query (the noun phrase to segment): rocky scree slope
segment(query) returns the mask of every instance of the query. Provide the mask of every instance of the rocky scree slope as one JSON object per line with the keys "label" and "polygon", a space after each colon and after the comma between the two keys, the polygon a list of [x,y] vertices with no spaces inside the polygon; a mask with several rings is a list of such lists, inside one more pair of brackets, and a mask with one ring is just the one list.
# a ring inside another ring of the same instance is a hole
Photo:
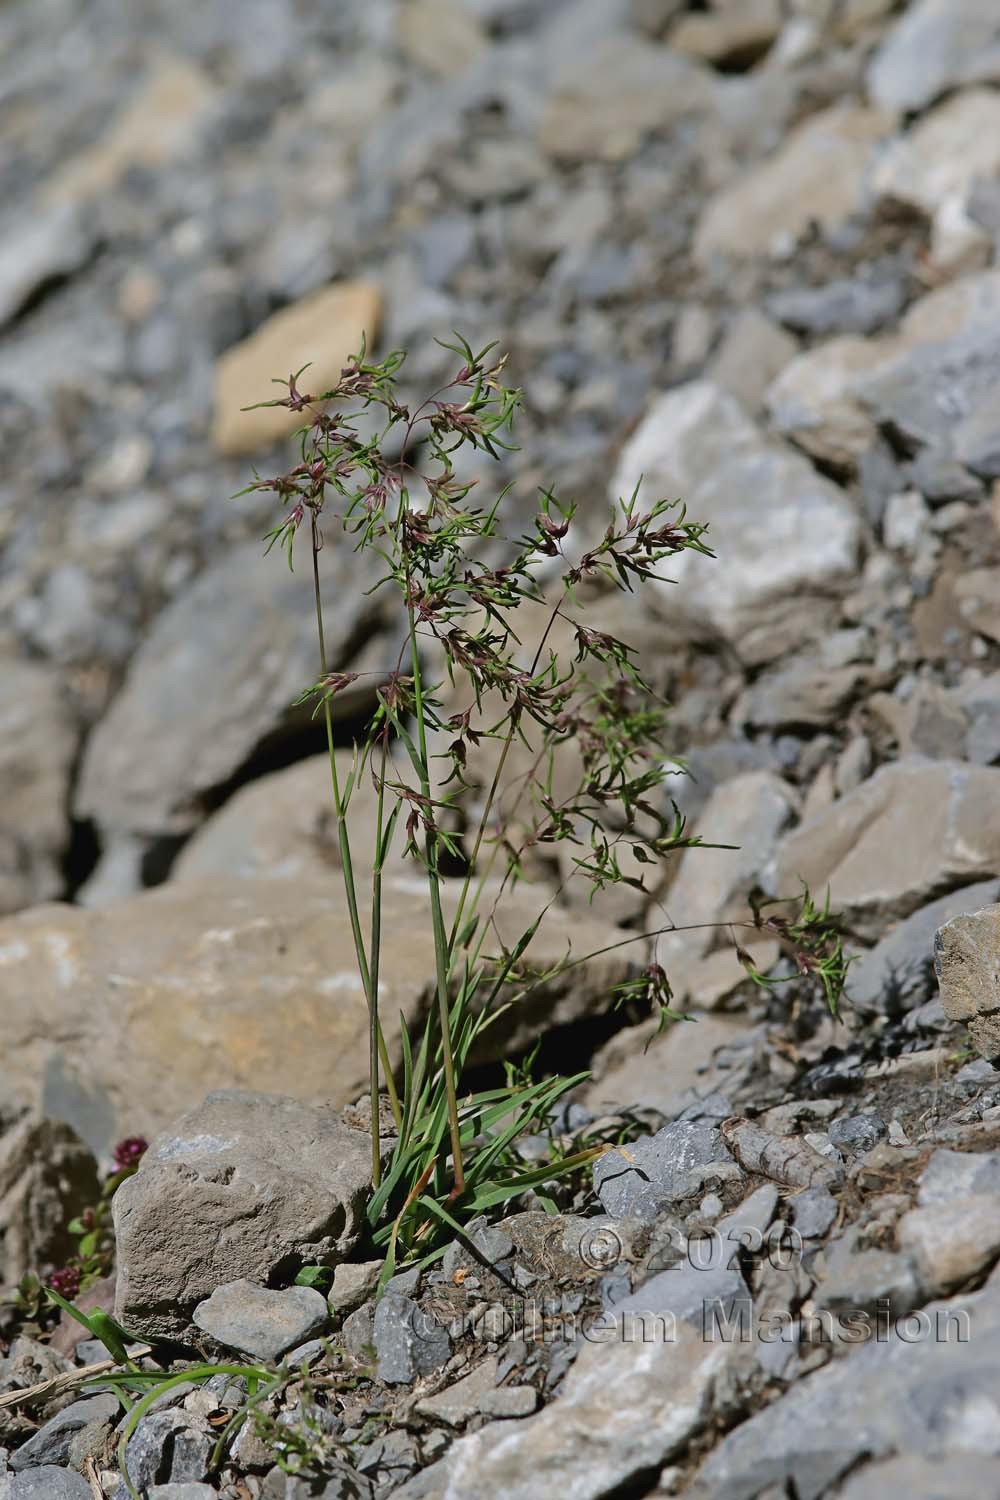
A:
{"label": "rocky scree slope", "polygon": [[[160,1174],[184,1110],[264,1109],[273,1145],[288,1106],[252,1100],[295,1093],[304,1109],[357,1097],[364,1022],[337,913],[336,859],[316,741],[289,704],[313,663],[300,582],[258,558],[266,511],[224,498],[281,457],[282,432],[267,415],[236,415],[303,360],[335,373],[365,327],[379,348],[408,345],[414,390],[443,371],[435,334],[501,339],[528,401],[519,450],[504,466],[521,507],[541,482],[579,499],[587,521],[633,484],[679,496],[711,527],[718,563],[688,556],[640,619],[593,600],[674,703],[672,745],[691,765],[675,794],[700,833],[739,851],[692,852],[661,870],[653,900],[601,908],[605,925],[714,924],[660,943],[681,1004],[701,1019],[660,1036],[610,1020],[568,1133],[624,1115],[644,1126],[639,1168],[611,1160],[558,1228],[566,1256],[515,1215],[468,1265],[458,1245],[441,1269],[372,1308],[364,1263],[344,1260],[330,1299],[273,1301],[285,1268],[241,1251],[185,1292],[170,1261],[118,1286],[127,1313],[268,1359],[329,1330],[363,1384],[328,1403],[327,1486],[286,1479],[248,1435],[210,1478],[211,1425],[241,1397],[229,1387],[185,1394],[133,1438],[141,1482],[160,1496],[510,1493],[768,1495],[964,1494],[997,1485],[992,1416],[997,1092],[991,1063],[963,1055],[967,1032],[992,1057],[1000,763],[1000,401],[1000,25],[984,0],[764,0],[689,8],[680,0],[424,0],[199,7],[39,0],[0,9],[4,228],[0,272],[0,421],[8,460],[0,489],[0,989],[5,1017],[1,1216],[7,1274],[57,1259],[52,1204],[91,1191],[93,1159],[128,1129],[164,1132],[118,1210],[155,1236]],[[858,954],[843,1025],[812,1005],[749,994],[723,924],[740,917],[751,885],[781,895],[801,876],[830,894]],[[20,1415],[4,1433],[12,1495],[59,1494],[117,1493],[105,1443],[114,1411]],[[534,1030],[592,1022],[619,974],[602,969],[568,993],[548,993],[501,1045],[516,1053]],[[391,652],[393,623],[334,594],[333,664],[367,670]],[[295,1255],[312,1242],[350,1257],[350,1190],[326,1182],[322,1223],[285,1223]],[[564,1335],[546,1342],[486,1312],[535,1276]],[[8,1391],[71,1368],[71,1351],[21,1340],[2,1365]],[[676,1320],[674,1341],[582,1336],[602,1308]],[[705,1338],[706,1302],[735,1318],[751,1298],[752,1338]],[[610,1230],[608,1264],[581,1257],[576,1211]],[[412,962],[390,981],[408,1015],[426,1003],[426,975]],[[857,1348],[845,1332],[848,1315],[888,1316],[893,1333]],[[235,1172],[252,1206],[275,1176],[266,1152]],[[584,927],[571,883],[560,920],[571,939]],[[243,1090],[226,1104],[201,1102],[218,1085]],[[418,925],[402,868],[398,900]]]}

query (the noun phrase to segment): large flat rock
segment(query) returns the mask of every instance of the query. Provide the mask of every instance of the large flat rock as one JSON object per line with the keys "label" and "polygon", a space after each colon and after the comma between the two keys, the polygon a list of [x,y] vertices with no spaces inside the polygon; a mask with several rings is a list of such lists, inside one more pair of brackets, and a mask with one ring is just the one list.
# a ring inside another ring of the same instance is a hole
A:
{"label": "large flat rock", "polygon": [[[46,905],[0,922],[0,1002],[5,1022],[0,1086],[24,1103],[41,1103],[49,1116],[70,1122],[97,1151],[124,1134],[151,1134],[217,1087],[245,1087],[346,1104],[364,1092],[367,1074],[367,1017],[338,875],[325,881],[212,879],[164,886],[103,910]],[[435,972],[425,886],[418,874],[386,883],[383,911],[384,945],[380,977],[383,1023],[390,1049],[398,1060],[399,1011],[412,1022],[425,1015]],[[493,1055],[529,1044],[541,1029],[610,1008],[613,984],[626,977],[638,947],[617,950],[537,987],[484,1034]],[[564,957],[568,948],[581,954],[621,940],[621,930],[551,912],[526,955],[543,969]],[[510,945],[532,924],[547,894],[525,885],[498,912],[499,931]]]}

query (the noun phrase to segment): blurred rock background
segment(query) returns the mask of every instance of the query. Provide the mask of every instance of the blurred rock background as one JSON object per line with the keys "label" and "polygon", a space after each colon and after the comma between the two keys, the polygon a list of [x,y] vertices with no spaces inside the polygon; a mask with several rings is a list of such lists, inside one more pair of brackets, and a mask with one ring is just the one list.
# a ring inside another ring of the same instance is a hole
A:
{"label": "blurred rock background", "polygon": [[[123,1131],[153,1129],[218,1083],[295,1090],[344,1102],[360,1089],[355,1045],[365,1021],[343,936],[320,744],[289,704],[316,671],[306,579],[261,556],[268,497],[230,498],[253,474],[287,467],[286,433],[273,413],[239,411],[304,362],[333,375],[366,331],[375,350],[407,347],[406,392],[426,391],[452,364],[434,337],[498,340],[527,399],[516,452],[499,469],[520,518],[540,484],[577,499],[586,525],[639,480],[710,522],[717,563],[687,554],[645,609],[608,612],[675,705],[669,748],[691,762],[676,795],[706,837],[743,845],[739,854],[693,852],[661,873],[659,896],[677,922],[732,917],[753,882],[784,894],[801,874],[845,912],[858,949],[894,939],[893,973],[913,974],[892,999],[868,969],[869,1014],[917,1010],[932,999],[924,908],[1000,870],[1000,15],[988,0],[410,0],[89,0],[8,0],[0,8],[0,605],[0,1083],[11,1098],[72,1122],[97,1150]],[[679,999],[745,1031],[741,972],[719,931],[667,945]],[[384,658],[386,621],[351,596],[352,558],[326,555],[334,665],[373,666]],[[608,1011],[614,974],[602,972],[534,1018],[540,1029]],[[659,908],[601,912],[601,922],[662,925]],[[399,980],[416,1006],[425,981],[415,966]],[[637,1077],[619,1038],[608,1066]]]}

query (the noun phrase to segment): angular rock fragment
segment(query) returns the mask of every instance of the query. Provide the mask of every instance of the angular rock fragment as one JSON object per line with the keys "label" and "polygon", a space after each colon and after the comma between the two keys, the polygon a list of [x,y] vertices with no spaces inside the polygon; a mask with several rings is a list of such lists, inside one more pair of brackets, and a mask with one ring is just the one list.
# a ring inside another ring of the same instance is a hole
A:
{"label": "angular rock fragment", "polygon": [[338,1112],[328,1107],[304,1105],[293,1099],[234,1091],[214,1093],[151,1144],[137,1173],[120,1187],[113,1200],[118,1256],[116,1314],[126,1326],[151,1335],[191,1334],[193,1310],[221,1286],[244,1279],[265,1285],[279,1271],[290,1280],[303,1263],[335,1264],[349,1253],[360,1235],[371,1169],[370,1137],[344,1125]]}
{"label": "angular rock fragment", "polygon": [[0,814],[0,915],[55,897],[63,890],[62,861],[70,841],[69,811],[70,785],[78,733],[67,704],[65,688],[57,673],[40,663],[4,660],[0,672],[0,783],[4,794]]}
{"label": "angular rock fragment", "polygon": [[[207,569],[164,610],[130,663],[123,687],[88,742],[76,799],[77,815],[96,819],[104,830],[159,835],[187,832],[202,819],[205,794],[229,780],[264,740],[288,731],[302,712],[292,712],[292,701],[319,676],[312,582],[307,567],[291,571],[251,541]],[[345,666],[376,627],[378,607],[372,599],[359,600],[358,562],[348,546],[336,547],[332,537],[324,555],[324,586],[328,660],[331,670]]]}
{"label": "angular rock fragment", "polygon": [[716,1125],[683,1118],[666,1126],[656,1134],[604,1153],[594,1166],[594,1187],[606,1212],[617,1216],[653,1220],[676,1201],[697,1192],[715,1175],[721,1178],[733,1174],[733,1162]]}
{"label": "angular rock fragment", "polygon": [[222,1344],[264,1361],[274,1362],[324,1329],[329,1319],[329,1310],[325,1298],[314,1288],[299,1286],[271,1289],[245,1279],[218,1286],[206,1300],[198,1304],[191,1317],[195,1325]]}
{"label": "angular rock fragment", "polygon": [[880,1337],[874,1315],[854,1324],[868,1341],[794,1386],[778,1400],[735,1428],[711,1453],[688,1490],[691,1500],[748,1500],[791,1489],[803,1500],[817,1500],[860,1464],[904,1454],[913,1462],[947,1455],[951,1473],[974,1473],[981,1458],[980,1424],[984,1391],[993,1389],[997,1370],[997,1339],[1000,1332],[1000,1287],[991,1284],[975,1295],[931,1305],[897,1321],[884,1319]]}
{"label": "angular rock fragment", "polygon": [[99,1198],[100,1186],[95,1157],[71,1125],[31,1114],[19,1120],[0,1139],[0,1234],[2,1238],[0,1277],[4,1286],[16,1285],[26,1273],[63,1265],[78,1250],[78,1241],[65,1226]]}
{"label": "angular rock fragment", "polygon": [[[649,602],[665,619],[685,622],[694,634],[722,635],[745,660],[768,659],[773,638],[796,621],[799,642],[807,634],[814,601],[802,597],[838,591],[854,569],[860,525],[847,497],[798,455],[768,443],[732,396],[701,380],[678,387],[655,402],[624,450],[611,486],[613,498],[630,494],[640,482],[643,501],[683,496],[689,518],[710,524],[707,542],[727,559],[722,569],[691,550],[676,555],[664,570],[673,583],[654,586]],[[754,495],[758,523],[747,525],[746,496]]]}
{"label": "angular rock fragment", "polygon": [[883,1014],[893,1016],[913,1009],[931,999],[936,987],[934,967],[934,941],[937,930],[945,923],[965,912],[978,909],[995,900],[1000,893],[1000,881],[994,879],[963,888],[920,908],[909,916],[852,964],[848,972],[847,992],[853,1008],[865,1014]]}
{"label": "angular rock fragment", "polygon": [[267,405],[254,410],[243,410],[255,403],[271,402],[283,394],[273,383],[309,365],[303,377],[302,393],[320,394],[334,386],[349,358],[359,352],[364,335],[372,348],[378,327],[381,300],[376,286],[362,281],[327,287],[274,314],[251,337],[227,351],[218,364],[216,374],[214,442],[221,453],[235,456],[271,446],[304,425],[304,413]]}
{"label": "angular rock fragment", "polygon": [[850,104],[838,104],[808,118],[794,130],[769,159],[744,172],[712,198],[704,210],[696,232],[695,257],[703,266],[717,251],[736,258],[787,250],[814,221],[824,226],[836,226],[857,209],[878,140],[889,132],[892,118],[881,111]]}
{"label": "angular rock fragment", "polygon": [[[0,973],[5,1029],[0,1078],[16,1101],[70,1122],[97,1151],[125,1134],[152,1134],[220,1085],[258,1088],[346,1105],[364,1092],[368,1065],[367,1014],[338,871],[321,880],[216,878],[170,883],[103,911],[66,906],[41,907],[0,922],[0,946],[7,959]],[[433,992],[435,965],[426,883],[413,874],[386,880],[383,895],[382,1017],[391,1057],[400,1062],[399,1013],[419,1027]],[[486,1061],[531,1046],[541,1029],[610,1010],[616,986],[632,974],[632,949],[619,947],[535,984],[483,1034],[478,1059]],[[543,921],[525,956],[545,975],[586,942],[588,952],[620,943],[621,930],[590,919],[584,929],[572,915],[553,909]],[[500,937],[511,947],[539,917],[539,888],[523,885],[500,902],[495,918]],[[453,912],[457,894],[445,886],[445,911]]]}
{"label": "angular rock fragment", "polygon": [[388,1291],[377,1304],[373,1324],[373,1339],[377,1357],[376,1372],[379,1378],[389,1384],[409,1384],[419,1376],[432,1373],[448,1361],[452,1345],[447,1331],[410,1297]]}
{"label": "angular rock fragment", "polygon": [[937,931],[934,944],[934,956],[943,1010],[949,1018],[967,1024],[971,1038],[982,1055],[992,1059],[1000,1057],[1000,904],[994,904],[955,917]]}
{"label": "angular rock fragment", "polygon": [[902,1216],[897,1227],[897,1240],[900,1248],[914,1260],[924,1285],[935,1295],[945,1294],[982,1273],[1000,1256],[1000,1201],[986,1194],[971,1194],[957,1197],[945,1203],[914,1208]]}
{"label": "angular rock fragment", "polygon": [[917,0],[907,6],[883,39],[872,60],[868,73],[868,89],[875,102],[882,107],[908,113],[923,110],[941,95],[959,85],[975,81],[1000,79],[1000,17],[980,0]]}
{"label": "angular rock fragment", "polygon": [[740,1274],[732,1271],[698,1272],[685,1267],[655,1277],[589,1332],[557,1399],[539,1413],[519,1422],[497,1421],[456,1442],[446,1458],[397,1491],[398,1500],[480,1500],[485,1493],[503,1494],[507,1500],[528,1500],[561,1491],[579,1500],[603,1500],[658,1470],[711,1420],[717,1392],[739,1355],[739,1340],[705,1336],[706,1308],[728,1329],[748,1297]]}
{"label": "angular rock fragment", "polygon": [[831,909],[843,914],[848,927],[862,936],[881,937],[888,919],[903,917],[939,895],[993,874],[1000,866],[1000,771],[953,761],[933,761],[910,756],[880,769],[874,776],[784,837],[764,876],[764,884],[773,896],[791,897],[804,880],[814,894],[830,891]]}

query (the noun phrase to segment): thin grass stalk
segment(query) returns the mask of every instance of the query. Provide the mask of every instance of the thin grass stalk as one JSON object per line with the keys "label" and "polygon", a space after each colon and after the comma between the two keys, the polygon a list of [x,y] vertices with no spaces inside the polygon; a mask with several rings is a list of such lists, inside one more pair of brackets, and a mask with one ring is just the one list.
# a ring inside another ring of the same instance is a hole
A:
{"label": "thin grass stalk", "polygon": [[[464,1190],[464,1167],[457,1099],[457,1089],[452,1042],[449,998],[450,944],[443,917],[438,866],[438,842],[433,830],[428,830],[426,838],[427,870],[436,963],[438,1008],[442,1042],[442,1057],[454,1170],[454,1185],[456,1196]],[[430,774],[422,680],[413,606],[408,600],[407,609],[415,715],[418,737],[418,769],[422,795],[431,803]]]}
{"label": "thin grass stalk", "polygon": [[[378,994],[381,942],[382,868],[383,860],[384,818],[384,795],[386,764],[386,745],[383,737],[377,800],[376,831],[376,854],[372,878],[372,905],[370,951],[370,982],[372,994],[376,997],[369,1032],[370,1107],[372,1118],[373,1144],[377,1138],[377,1120],[379,1105],[378,1075],[379,1071],[377,999]],[[376,1189],[381,1183],[381,1161],[373,1161],[372,1185]],[[401,1122],[397,1098],[394,1111],[398,1126]],[[387,1085],[392,1077],[391,1072],[387,1072]]]}
{"label": "thin grass stalk", "polygon": [[[374,1039],[371,1049],[372,1055],[381,1055],[386,1078],[391,1071],[378,1017],[377,992],[373,990],[370,970],[363,939],[344,803],[337,769],[330,699],[328,694],[323,696],[324,719],[338,834],[342,873],[356,956],[368,1006],[370,1031]],[[315,607],[321,674],[325,679],[328,669],[319,569],[319,539],[314,519],[312,542],[312,559]],[[377,1103],[378,1093],[378,1072],[376,1067],[370,1080],[373,1091],[371,1127],[372,1143],[372,1184],[377,1187],[381,1173],[381,1145]]]}

